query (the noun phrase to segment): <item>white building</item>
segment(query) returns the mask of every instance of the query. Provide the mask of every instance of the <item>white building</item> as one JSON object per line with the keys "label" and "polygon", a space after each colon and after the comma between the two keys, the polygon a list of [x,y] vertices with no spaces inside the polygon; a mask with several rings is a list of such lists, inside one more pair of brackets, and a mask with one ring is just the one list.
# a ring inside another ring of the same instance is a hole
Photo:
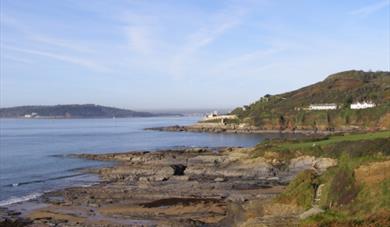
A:
{"label": "white building", "polygon": [[330,103],[326,104],[312,104],[309,106],[309,110],[334,110],[338,108],[337,104],[333,103]]}
{"label": "white building", "polygon": [[213,112],[208,114],[206,114],[205,118],[210,118],[217,117],[218,116],[218,112],[216,111]]}
{"label": "white building", "polygon": [[218,114],[215,110],[213,113],[209,114],[206,115],[203,119],[203,121],[218,120],[233,119],[237,119],[237,116],[235,115],[218,115]]}
{"label": "white building", "polygon": [[376,106],[376,104],[370,101],[368,102],[364,101],[366,102],[360,102],[352,103],[350,106],[351,109],[363,109],[372,108]]}
{"label": "white building", "polygon": [[29,114],[25,114],[24,117],[25,118],[33,118],[38,117],[38,114],[33,112],[34,113]]}

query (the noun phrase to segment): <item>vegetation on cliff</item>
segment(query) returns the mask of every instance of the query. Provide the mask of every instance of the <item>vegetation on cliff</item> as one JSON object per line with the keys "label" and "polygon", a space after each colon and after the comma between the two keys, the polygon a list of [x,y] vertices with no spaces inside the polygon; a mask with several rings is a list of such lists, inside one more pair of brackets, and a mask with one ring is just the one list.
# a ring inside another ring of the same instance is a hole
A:
{"label": "vegetation on cliff", "polygon": [[[345,71],[330,76],[323,81],[294,91],[276,95],[266,95],[259,100],[250,105],[235,109],[231,113],[238,116],[241,124],[243,123],[265,129],[311,129],[327,130],[344,129],[390,129],[390,72],[375,72],[353,71]],[[339,108],[335,110],[320,111],[310,110],[306,109],[312,104],[322,104],[324,103],[333,103],[337,104]],[[377,107],[357,110],[350,109],[350,104],[358,101],[371,101],[375,103]]]}
{"label": "vegetation on cliff", "polygon": [[343,135],[333,136],[315,140],[291,141],[269,141],[258,145],[253,153],[254,157],[267,155],[267,153],[274,152],[279,159],[285,162],[299,156],[305,155],[334,158],[338,159],[338,165],[330,168],[321,175],[311,170],[307,170],[297,175],[294,180],[290,182],[285,191],[274,200],[275,203],[287,204],[297,206],[306,210],[315,206],[323,210],[325,212],[309,217],[301,222],[310,226],[357,225],[375,225],[379,226],[390,223],[390,131],[372,133]]}

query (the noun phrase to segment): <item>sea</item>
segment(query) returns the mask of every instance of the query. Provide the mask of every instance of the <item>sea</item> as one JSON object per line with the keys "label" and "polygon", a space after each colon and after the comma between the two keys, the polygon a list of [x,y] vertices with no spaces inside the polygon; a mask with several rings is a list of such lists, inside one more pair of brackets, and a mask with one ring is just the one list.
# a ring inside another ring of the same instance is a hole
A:
{"label": "sea", "polygon": [[194,116],[187,117],[162,117],[140,118],[92,119],[0,119],[0,207],[36,198],[46,192],[72,186],[88,186],[96,183],[100,180],[97,175],[83,173],[82,169],[86,168],[112,165],[112,163],[86,160],[72,157],[71,154],[90,153],[103,153],[137,151],[152,151],[168,149],[177,149],[187,147],[206,147],[213,148],[229,146],[242,147],[252,146],[262,141],[264,137],[257,134],[223,134],[180,132],[167,132],[144,130],[146,128],[176,125],[189,125],[198,121],[200,117]]}

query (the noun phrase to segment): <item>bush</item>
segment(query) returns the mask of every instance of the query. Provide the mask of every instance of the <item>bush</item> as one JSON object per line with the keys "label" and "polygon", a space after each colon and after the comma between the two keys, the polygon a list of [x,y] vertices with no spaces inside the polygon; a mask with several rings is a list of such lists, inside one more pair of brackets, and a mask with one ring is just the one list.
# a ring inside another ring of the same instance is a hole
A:
{"label": "bush", "polygon": [[317,176],[314,171],[310,170],[305,170],[296,176],[294,180],[290,182],[290,183],[282,194],[276,198],[277,203],[278,202],[290,204],[295,204],[304,208],[307,209],[311,208],[312,204],[315,194],[315,190],[318,186]]}

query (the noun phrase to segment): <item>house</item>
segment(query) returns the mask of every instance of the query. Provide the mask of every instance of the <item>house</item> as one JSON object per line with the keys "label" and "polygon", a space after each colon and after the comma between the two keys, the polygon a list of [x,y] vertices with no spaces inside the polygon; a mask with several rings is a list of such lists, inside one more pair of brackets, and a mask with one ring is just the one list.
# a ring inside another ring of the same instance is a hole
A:
{"label": "house", "polygon": [[33,112],[34,113],[29,114],[25,114],[24,117],[25,118],[33,118],[38,117],[38,114]]}
{"label": "house", "polygon": [[365,100],[364,102],[360,102],[352,103],[350,106],[351,109],[363,109],[372,108],[376,106],[376,104],[371,101],[366,102]]}
{"label": "house", "polygon": [[312,104],[309,106],[309,110],[334,110],[338,108],[337,104],[333,103],[327,103],[323,104]]}

